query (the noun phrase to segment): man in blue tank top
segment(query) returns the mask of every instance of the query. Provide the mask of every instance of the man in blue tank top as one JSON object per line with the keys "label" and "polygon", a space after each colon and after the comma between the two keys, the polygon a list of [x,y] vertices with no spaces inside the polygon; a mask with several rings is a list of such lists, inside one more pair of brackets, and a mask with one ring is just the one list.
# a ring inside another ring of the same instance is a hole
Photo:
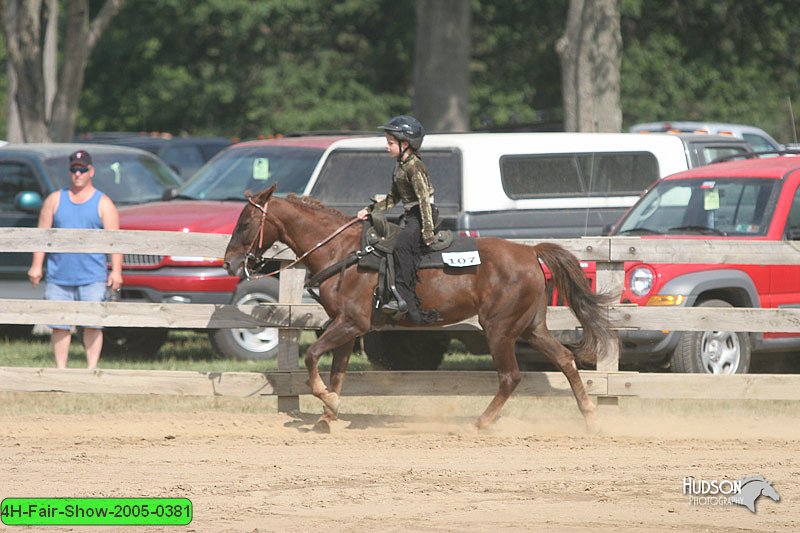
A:
{"label": "man in blue tank top", "polygon": [[[71,181],[70,187],[51,193],[45,200],[41,209],[38,224],[38,228],[119,229],[119,216],[115,206],[109,197],[93,187],[94,168],[90,154],[84,150],[79,150],[70,155],[69,166]],[[107,289],[119,291],[122,285],[122,254],[112,254],[112,270],[108,272],[106,255],[102,253],[47,253],[45,299],[52,300],[87,301],[104,301]],[[66,368],[71,340],[71,327],[67,325],[53,325],[51,339],[57,368]],[[83,327],[83,339],[89,369],[96,368],[101,353],[103,339],[101,327]],[[45,252],[35,252],[28,276],[34,287],[42,280]]]}

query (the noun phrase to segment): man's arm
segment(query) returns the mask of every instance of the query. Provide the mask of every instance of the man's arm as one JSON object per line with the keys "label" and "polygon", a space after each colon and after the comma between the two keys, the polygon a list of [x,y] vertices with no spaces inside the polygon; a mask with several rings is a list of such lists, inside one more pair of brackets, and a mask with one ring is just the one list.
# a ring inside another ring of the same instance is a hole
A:
{"label": "man's arm", "polygon": [[[119,230],[119,216],[117,208],[111,200],[104,194],[100,200],[99,209],[99,213],[104,229]],[[107,285],[114,290],[119,290],[122,286],[123,282],[122,273],[122,254],[115,253],[111,255],[111,261],[112,267],[108,277]]]}
{"label": "man's arm", "polygon": [[[54,214],[58,206],[59,194],[61,192],[57,191],[50,194],[45,200],[40,211],[37,227],[40,229],[50,229],[53,225]],[[45,252],[34,252],[31,266],[28,272],[29,279],[33,287],[36,287],[42,279],[43,271],[43,267],[45,256]]]}

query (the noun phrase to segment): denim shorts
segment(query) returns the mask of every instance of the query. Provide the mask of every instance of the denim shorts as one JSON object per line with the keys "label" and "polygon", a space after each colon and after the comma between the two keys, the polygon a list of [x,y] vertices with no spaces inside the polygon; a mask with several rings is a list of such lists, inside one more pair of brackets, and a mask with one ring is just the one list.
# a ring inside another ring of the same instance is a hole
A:
{"label": "denim shorts", "polygon": [[[106,300],[107,283],[104,281],[83,285],[60,285],[48,282],[45,289],[45,300],[72,301],[79,301],[102,302]],[[48,325],[53,329],[71,329],[70,325]],[[102,329],[102,326],[88,326],[82,326],[86,328]]]}

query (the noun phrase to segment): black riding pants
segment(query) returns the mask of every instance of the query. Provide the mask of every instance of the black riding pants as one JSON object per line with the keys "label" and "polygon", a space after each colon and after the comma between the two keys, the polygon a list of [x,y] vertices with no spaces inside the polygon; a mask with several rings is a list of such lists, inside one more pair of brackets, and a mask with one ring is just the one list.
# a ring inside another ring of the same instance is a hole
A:
{"label": "black riding pants", "polygon": [[[401,297],[407,302],[409,319],[420,322],[420,308],[415,291],[416,281],[421,251],[423,245],[421,235],[421,216],[419,207],[415,206],[404,214],[401,223],[402,228],[394,249],[395,279],[396,287]],[[437,217],[437,210],[433,206],[434,222]]]}

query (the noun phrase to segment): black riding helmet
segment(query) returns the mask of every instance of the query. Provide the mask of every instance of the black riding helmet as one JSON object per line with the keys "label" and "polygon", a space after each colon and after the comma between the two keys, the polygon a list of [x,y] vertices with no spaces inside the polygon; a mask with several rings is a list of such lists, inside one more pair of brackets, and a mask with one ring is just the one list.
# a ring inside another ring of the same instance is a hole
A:
{"label": "black riding helmet", "polygon": [[423,126],[416,118],[408,115],[402,115],[394,117],[379,128],[401,141],[407,141],[410,148],[414,151],[418,151],[422,143],[425,133]]}

